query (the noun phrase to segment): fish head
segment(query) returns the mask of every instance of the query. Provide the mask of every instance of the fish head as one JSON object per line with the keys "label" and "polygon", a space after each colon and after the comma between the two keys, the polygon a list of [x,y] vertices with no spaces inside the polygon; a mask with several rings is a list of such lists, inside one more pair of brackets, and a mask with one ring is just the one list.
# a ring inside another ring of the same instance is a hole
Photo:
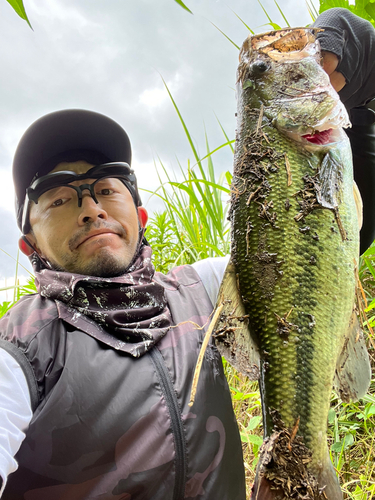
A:
{"label": "fish head", "polygon": [[243,93],[243,105],[259,109],[262,105],[264,118],[273,126],[293,139],[307,145],[334,144],[342,137],[342,127],[350,126],[347,112],[338,95],[330,83],[329,77],[323,69],[320,47],[313,28],[292,28],[250,36],[244,43],[240,52],[240,61],[238,72],[237,93]]}

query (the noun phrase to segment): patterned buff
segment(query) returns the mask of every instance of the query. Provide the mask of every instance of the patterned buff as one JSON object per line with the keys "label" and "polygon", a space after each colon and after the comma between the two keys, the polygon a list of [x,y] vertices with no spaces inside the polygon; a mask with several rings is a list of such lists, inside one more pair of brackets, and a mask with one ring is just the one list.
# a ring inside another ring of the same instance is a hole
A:
{"label": "patterned buff", "polygon": [[124,275],[117,277],[105,278],[80,275],[53,270],[35,253],[30,257],[35,272],[37,289],[42,296],[56,301],[61,319],[115,348],[138,357],[147,351],[165,335],[171,326],[172,320],[166,299],[163,286],[156,282],[153,278],[155,270],[151,260],[152,249],[147,245],[142,244],[137,257]]}

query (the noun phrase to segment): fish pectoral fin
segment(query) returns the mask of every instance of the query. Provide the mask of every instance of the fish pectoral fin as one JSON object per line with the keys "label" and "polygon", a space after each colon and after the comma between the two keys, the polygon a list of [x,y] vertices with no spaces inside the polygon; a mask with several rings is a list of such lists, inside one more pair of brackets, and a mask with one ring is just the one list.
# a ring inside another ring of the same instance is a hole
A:
{"label": "fish pectoral fin", "polygon": [[239,291],[234,264],[230,261],[227,266],[219,292],[215,310],[222,305],[223,309],[214,327],[214,331],[213,336],[217,347],[222,356],[237,370],[248,377],[252,380],[257,380],[259,376],[259,367],[260,365],[258,348],[250,333],[248,317]]}
{"label": "fish pectoral fin", "polygon": [[316,193],[318,202],[325,208],[336,209],[341,202],[341,197],[343,178],[343,172],[344,168],[341,159],[330,150],[324,157],[321,163],[319,172],[318,185],[319,188]]}
{"label": "fish pectoral fin", "polygon": [[363,224],[363,204],[361,195],[358,187],[355,181],[353,181],[353,192],[356,208],[358,219],[359,229],[361,229]]}
{"label": "fish pectoral fin", "polygon": [[342,349],[337,361],[334,383],[335,388],[344,402],[357,401],[365,395],[371,382],[371,367],[363,333],[358,320],[355,310],[353,309],[352,315],[349,323],[349,327],[345,336]]}

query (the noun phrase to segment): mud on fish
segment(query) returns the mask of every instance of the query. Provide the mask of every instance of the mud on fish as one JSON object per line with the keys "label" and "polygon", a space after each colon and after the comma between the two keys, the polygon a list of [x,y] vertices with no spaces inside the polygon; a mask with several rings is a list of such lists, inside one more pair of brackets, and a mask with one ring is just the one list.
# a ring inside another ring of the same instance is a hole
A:
{"label": "mud on fish", "polygon": [[[370,377],[368,357],[353,309],[355,298],[355,266],[359,256],[359,223],[353,191],[353,175],[349,142],[342,128],[350,125],[347,114],[321,65],[320,49],[313,30],[296,28],[270,32],[249,37],[241,48],[237,87],[237,130],[231,198],[232,247],[231,259],[218,301],[229,305],[217,328],[216,340],[222,353],[246,374],[259,375],[265,439],[258,466],[251,498],[261,500],[289,498],[341,500],[342,492],[328,454],[326,435],[331,392],[335,379],[339,389],[346,384],[346,396],[358,397],[366,392]],[[231,323],[236,316],[240,320],[247,317],[250,335]],[[228,281],[242,298],[228,297]],[[345,365],[344,358],[353,360]]]}

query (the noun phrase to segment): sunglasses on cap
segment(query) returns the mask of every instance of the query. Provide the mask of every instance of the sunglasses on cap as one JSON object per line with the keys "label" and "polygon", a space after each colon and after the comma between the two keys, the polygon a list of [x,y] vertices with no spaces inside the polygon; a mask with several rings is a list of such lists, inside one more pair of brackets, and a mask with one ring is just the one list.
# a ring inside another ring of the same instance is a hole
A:
{"label": "sunglasses on cap", "polygon": [[[54,172],[38,178],[27,188],[23,210],[22,219],[22,233],[26,234],[31,230],[29,218],[31,202],[37,204],[40,197],[47,192],[54,189],[62,187],[68,187],[75,191],[78,202],[78,207],[82,206],[83,191],[88,190],[90,195],[96,203],[98,203],[97,196],[95,189],[96,184],[103,179],[110,178],[118,179],[128,188],[137,207],[142,204],[138,191],[136,178],[134,172],[127,163],[121,162],[114,162],[94,166],[84,174],[80,174],[70,171],[66,171]],[[75,186],[70,183],[84,179],[96,179],[91,184],[86,183]]]}

